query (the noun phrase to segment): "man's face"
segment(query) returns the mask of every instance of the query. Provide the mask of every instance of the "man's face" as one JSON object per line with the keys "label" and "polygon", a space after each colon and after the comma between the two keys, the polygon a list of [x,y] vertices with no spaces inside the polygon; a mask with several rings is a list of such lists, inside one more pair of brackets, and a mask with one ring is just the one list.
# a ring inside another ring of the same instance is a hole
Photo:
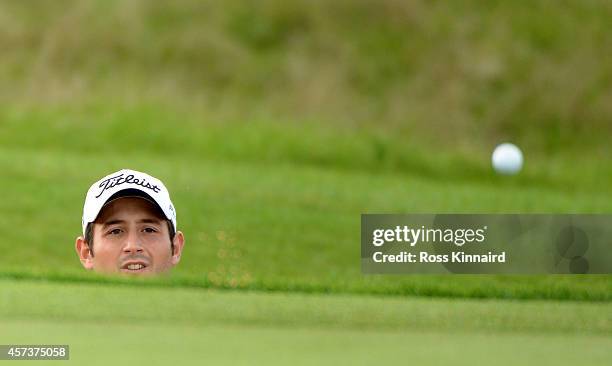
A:
{"label": "man's face", "polygon": [[[179,262],[183,243],[182,233],[177,232],[174,239],[175,246],[173,254],[167,223],[162,215],[152,203],[142,198],[124,197],[107,204],[102,210],[93,224],[93,255],[84,261],[84,257],[80,252],[81,260],[85,267],[103,273],[119,273],[142,276],[165,272]],[[77,251],[79,251],[79,239],[77,239]]]}

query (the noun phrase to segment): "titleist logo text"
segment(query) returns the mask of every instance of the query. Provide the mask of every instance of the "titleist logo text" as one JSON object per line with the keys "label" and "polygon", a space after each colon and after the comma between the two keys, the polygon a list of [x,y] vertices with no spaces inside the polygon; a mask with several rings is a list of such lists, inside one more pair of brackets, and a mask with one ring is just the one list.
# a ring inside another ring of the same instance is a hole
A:
{"label": "titleist logo text", "polygon": [[154,191],[155,193],[159,193],[161,189],[156,185],[152,185],[145,180],[147,179],[142,179],[134,178],[134,175],[130,174],[123,178],[123,174],[121,174],[116,176],[109,178],[101,182],[99,186],[101,190],[95,198],[99,198],[105,191],[119,185],[126,183],[131,184],[135,184]]}

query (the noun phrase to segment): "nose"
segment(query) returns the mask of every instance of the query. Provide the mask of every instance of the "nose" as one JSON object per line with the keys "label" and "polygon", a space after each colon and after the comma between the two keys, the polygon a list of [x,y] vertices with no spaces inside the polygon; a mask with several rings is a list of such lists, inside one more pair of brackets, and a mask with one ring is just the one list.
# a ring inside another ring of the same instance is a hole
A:
{"label": "nose", "polygon": [[128,234],[126,243],[125,244],[123,248],[123,252],[127,254],[141,253],[143,250],[142,244],[140,238],[136,233],[132,231]]}

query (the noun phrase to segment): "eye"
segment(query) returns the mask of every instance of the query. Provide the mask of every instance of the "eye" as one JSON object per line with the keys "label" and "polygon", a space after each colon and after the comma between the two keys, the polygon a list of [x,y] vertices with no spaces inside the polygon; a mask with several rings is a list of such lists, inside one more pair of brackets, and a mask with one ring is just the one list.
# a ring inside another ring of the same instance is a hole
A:
{"label": "eye", "polygon": [[154,228],[149,227],[142,229],[145,231],[143,232],[150,233],[154,233],[158,231]]}
{"label": "eye", "polygon": [[121,229],[117,228],[115,229],[113,229],[108,232],[108,234],[113,235],[117,235],[121,233]]}

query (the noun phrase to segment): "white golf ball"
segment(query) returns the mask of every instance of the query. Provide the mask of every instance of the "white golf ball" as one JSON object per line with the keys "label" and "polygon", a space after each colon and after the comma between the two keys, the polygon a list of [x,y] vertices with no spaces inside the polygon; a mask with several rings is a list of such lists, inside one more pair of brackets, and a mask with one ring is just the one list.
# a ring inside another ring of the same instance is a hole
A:
{"label": "white golf ball", "polygon": [[508,175],[516,174],[521,170],[523,163],[523,156],[521,150],[515,145],[511,143],[504,143],[497,146],[493,152],[492,157],[492,163],[493,167],[498,173]]}

